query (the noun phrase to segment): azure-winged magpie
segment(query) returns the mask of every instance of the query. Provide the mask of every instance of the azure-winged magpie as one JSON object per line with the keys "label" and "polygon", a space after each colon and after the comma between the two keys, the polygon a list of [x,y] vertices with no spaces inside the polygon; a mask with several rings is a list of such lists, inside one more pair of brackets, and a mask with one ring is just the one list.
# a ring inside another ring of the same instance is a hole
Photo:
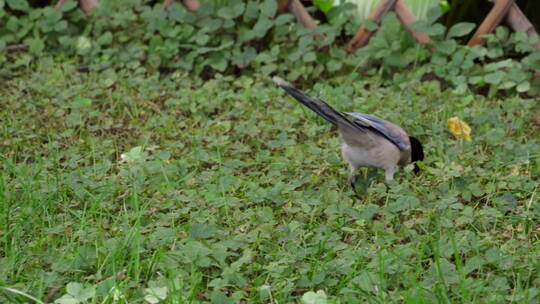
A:
{"label": "azure-winged magpie", "polygon": [[[341,150],[343,158],[348,162],[350,170],[349,181],[354,191],[356,179],[354,173],[360,167],[367,167],[384,169],[386,180],[392,180],[397,169],[411,163],[424,159],[423,147],[419,140],[407,134],[402,128],[395,124],[371,115],[360,113],[342,113],[337,111],[320,99],[308,97],[280,77],[274,76],[273,81],[301,103],[309,108],[326,120],[337,126],[343,140]],[[415,165],[414,171],[418,172],[419,168]]]}

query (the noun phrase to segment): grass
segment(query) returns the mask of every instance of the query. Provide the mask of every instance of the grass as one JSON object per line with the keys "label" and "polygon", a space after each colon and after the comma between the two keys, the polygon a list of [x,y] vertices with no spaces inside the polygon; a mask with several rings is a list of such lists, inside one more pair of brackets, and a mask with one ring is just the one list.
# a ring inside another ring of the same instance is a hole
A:
{"label": "grass", "polygon": [[[440,92],[435,82],[419,83],[412,77],[404,84],[391,84],[379,79],[360,79],[356,76],[331,79],[303,88],[341,109],[365,112],[396,122],[424,141],[427,154],[421,175],[415,176],[409,168],[396,175],[396,181],[386,184],[381,172],[362,171],[362,199],[353,194],[346,183],[347,169],[340,156],[336,130],[275,87],[268,78],[222,77],[206,82],[177,73],[165,77],[125,72],[78,73],[69,63],[58,63],[46,58],[23,76],[1,84],[0,198],[0,302],[56,301],[60,303],[204,303],[498,303],[502,302],[537,303],[540,284],[539,200],[540,146],[538,141],[540,108],[538,100],[515,97],[491,99],[475,95],[460,96],[448,91]],[[473,142],[456,141],[446,130],[446,119],[457,115],[472,127]]]}

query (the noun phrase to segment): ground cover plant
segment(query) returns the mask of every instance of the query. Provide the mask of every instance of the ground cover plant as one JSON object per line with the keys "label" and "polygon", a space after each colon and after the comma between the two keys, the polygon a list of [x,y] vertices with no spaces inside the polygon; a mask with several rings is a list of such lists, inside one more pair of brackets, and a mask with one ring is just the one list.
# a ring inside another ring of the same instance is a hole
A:
{"label": "ground cover plant", "polygon": [[[164,76],[111,71],[80,73],[70,64],[43,57],[33,69],[1,85],[2,102],[0,115],[2,122],[0,198],[0,284],[2,301],[27,302],[28,298],[14,293],[13,289],[46,302],[47,297],[60,303],[128,303],[165,301],[169,303],[307,302],[312,303],[396,302],[505,302],[534,303],[538,299],[540,248],[538,240],[539,107],[536,99],[513,97],[502,99],[440,91],[437,82],[412,81],[403,86],[382,86],[379,78],[362,79],[355,75],[331,79],[306,89],[344,110],[361,110],[397,122],[424,140],[428,155],[420,177],[407,170],[397,175],[397,181],[386,185],[380,174],[364,171],[367,178],[361,199],[353,194],[346,183],[347,168],[340,159],[336,131],[285,95],[266,78],[220,76],[206,82],[180,73]],[[455,140],[446,130],[446,119],[457,115],[473,128],[471,142]]]}
{"label": "ground cover plant", "polygon": [[369,30],[380,30],[367,46],[355,52],[355,56],[347,56],[345,46],[360,25],[350,14],[356,10],[350,2],[335,6],[325,14],[329,22],[320,22],[315,30],[303,27],[288,13],[277,14],[276,0],[244,1],[204,1],[198,13],[187,12],[182,5],[175,1],[167,10],[159,0],[103,0],[100,7],[85,15],[77,6],[76,1],[67,1],[60,9],[54,9],[54,2],[21,0],[15,1],[0,1],[0,77],[9,78],[33,64],[37,57],[52,55],[77,64],[79,70],[101,71],[112,68],[134,71],[141,70],[162,72],[181,71],[207,79],[218,73],[239,76],[271,75],[277,73],[290,79],[308,82],[319,77],[327,78],[360,71],[370,74],[381,73],[388,79],[399,82],[400,70],[424,66],[416,77],[435,77],[443,82],[443,88],[450,87],[463,93],[468,90],[478,92],[488,91],[491,96],[501,92],[538,94],[540,90],[540,78],[532,78],[533,74],[540,69],[540,57],[531,44],[538,42],[538,37],[528,37],[524,32],[510,33],[504,26],[487,36],[487,48],[480,46],[470,48],[463,46],[475,28],[475,24],[467,22],[440,23],[446,11],[437,6],[418,16],[425,17],[413,24],[413,28],[429,35],[432,40],[431,49],[417,44],[404,29],[394,13],[386,14],[380,27],[371,21],[366,24]]}
{"label": "ground cover plant", "polygon": [[[234,11],[209,0],[199,16],[187,12],[175,2],[167,12],[159,1],[102,1],[102,7],[85,16],[71,0],[60,10],[21,4],[33,1],[0,1],[0,302],[17,303],[489,303],[499,302],[537,303],[540,296],[540,229],[539,220],[540,130],[539,79],[532,76],[540,66],[540,57],[525,36],[500,27],[488,37],[486,47],[467,48],[459,42],[474,29],[472,24],[462,23],[447,28],[437,23],[437,11],[415,26],[433,38],[432,51],[413,42],[392,14],[385,17],[379,33],[357,54],[345,54],[344,44],[358,26],[339,18],[340,7],[327,13],[332,23],[319,26],[320,40],[296,23],[290,14],[275,15],[275,1],[235,1]],[[347,168],[339,154],[337,130],[289,97],[269,79],[274,73],[286,78],[308,93],[322,98],[340,110],[370,113],[399,124],[423,141],[427,152],[420,176],[407,167],[387,184],[381,172],[361,170],[360,195],[353,194],[347,182]],[[447,121],[456,116],[472,128],[471,141],[456,139],[448,130]]]}

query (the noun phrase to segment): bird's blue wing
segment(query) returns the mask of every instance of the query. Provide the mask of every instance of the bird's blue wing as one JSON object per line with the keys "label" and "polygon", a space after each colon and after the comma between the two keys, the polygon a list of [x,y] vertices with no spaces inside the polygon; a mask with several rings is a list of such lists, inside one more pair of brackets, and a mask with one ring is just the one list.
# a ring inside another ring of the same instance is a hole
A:
{"label": "bird's blue wing", "polygon": [[393,124],[372,115],[361,113],[344,113],[354,118],[353,122],[361,126],[375,130],[375,131],[386,138],[391,142],[398,147],[399,150],[403,150],[410,149],[410,144],[409,139],[405,131],[399,127]]}

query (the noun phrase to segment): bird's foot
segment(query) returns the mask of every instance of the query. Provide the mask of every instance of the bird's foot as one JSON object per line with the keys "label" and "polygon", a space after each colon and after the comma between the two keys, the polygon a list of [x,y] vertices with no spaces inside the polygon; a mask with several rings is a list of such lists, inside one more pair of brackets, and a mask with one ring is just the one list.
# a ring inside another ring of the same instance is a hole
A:
{"label": "bird's foot", "polygon": [[357,180],[356,176],[352,175],[350,177],[349,175],[348,181],[353,191],[358,197],[362,199],[362,196],[358,192],[355,183],[356,185]]}

